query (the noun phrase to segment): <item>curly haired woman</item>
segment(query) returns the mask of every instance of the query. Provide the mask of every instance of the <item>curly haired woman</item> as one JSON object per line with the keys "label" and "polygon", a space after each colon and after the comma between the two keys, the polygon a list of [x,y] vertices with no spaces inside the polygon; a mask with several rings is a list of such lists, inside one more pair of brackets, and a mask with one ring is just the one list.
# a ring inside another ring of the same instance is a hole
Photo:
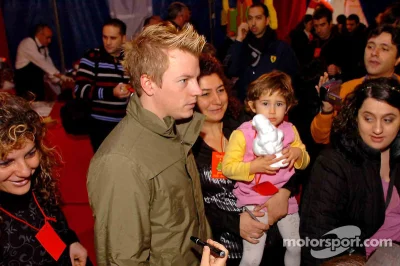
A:
{"label": "curly haired woman", "polygon": [[29,103],[21,98],[5,93],[0,93],[0,220],[0,251],[1,263],[8,265],[86,265],[87,251],[78,241],[76,234],[69,228],[66,220],[59,206],[59,197],[55,180],[52,176],[54,168],[58,165],[58,155],[44,144],[45,133],[46,129],[39,115],[30,107]]}
{"label": "curly haired woman", "polygon": [[[321,243],[321,247],[307,247],[302,250],[302,264],[307,265],[316,265],[333,256],[345,253],[358,253],[368,257],[379,245],[375,245],[386,238],[396,242],[400,241],[400,200],[399,196],[400,186],[400,85],[396,79],[389,78],[369,79],[356,88],[354,92],[347,97],[341,111],[334,121],[331,136],[331,143],[333,148],[322,152],[315,162],[307,188],[304,193],[301,211],[300,234],[303,239],[309,238],[312,243]],[[341,240],[342,246],[335,248],[329,246],[329,240]]]}

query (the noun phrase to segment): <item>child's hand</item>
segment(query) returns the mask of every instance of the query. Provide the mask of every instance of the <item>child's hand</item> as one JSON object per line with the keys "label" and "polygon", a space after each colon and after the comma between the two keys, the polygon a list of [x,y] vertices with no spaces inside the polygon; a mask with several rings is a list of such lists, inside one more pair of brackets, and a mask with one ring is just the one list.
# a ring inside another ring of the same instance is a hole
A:
{"label": "child's hand", "polygon": [[272,167],[270,165],[283,159],[286,159],[283,157],[277,159],[275,155],[266,155],[264,156],[260,156],[253,160],[250,164],[250,174],[260,173],[264,173],[272,175],[276,174],[276,171],[280,168]]}
{"label": "child's hand", "polygon": [[302,156],[302,151],[300,148],[296,147],[289,147],[282,150],[283,157],[282,155],[282,157],[286,159],[283,163],[289,163],[289,169],[293,167],[295,162]]}

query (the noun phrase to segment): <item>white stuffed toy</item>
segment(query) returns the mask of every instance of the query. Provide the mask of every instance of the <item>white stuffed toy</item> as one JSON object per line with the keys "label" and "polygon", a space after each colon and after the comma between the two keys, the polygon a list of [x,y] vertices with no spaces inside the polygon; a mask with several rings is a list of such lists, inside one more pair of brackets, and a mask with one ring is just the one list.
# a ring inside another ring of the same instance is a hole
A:
{"label": "white stuffed toy", "polygon": [[[268,118],[261,114],[258,114],[253,117],[252,124],[257,131],[257,135],[253,143],[253,150],[254,154],[258,156],[267,155],[271,155],[275,154],[276,158],[280,158],[283,154],[281,152],[283,148],[283,138],[284,136],[282,130],[277,128],[270,122]],[[271,165],[271,167],[281,168],[286,167],[289,163],[283,164],[284,159]]]}

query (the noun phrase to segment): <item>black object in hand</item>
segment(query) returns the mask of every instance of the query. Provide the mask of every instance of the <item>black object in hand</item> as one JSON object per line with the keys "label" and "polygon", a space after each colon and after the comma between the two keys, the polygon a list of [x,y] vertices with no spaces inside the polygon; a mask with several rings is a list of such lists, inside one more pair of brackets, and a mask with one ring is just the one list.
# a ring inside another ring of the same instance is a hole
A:
{"label": "black object in hand", "polygon": [[222,258],[225,257],[225,252],[213,246],[212,246],[196,237],[192,236],[190,238],[191,242],[192,241],[196,244],[202,246],[202,247],[207,246],[208,246],[213,254],[214,255],[215,255]]}
{"label": "black object in hand", "polygon": [[332,79],[322,85],[320,89],[320,97],[321,101],[325,101],[330,103],[333,105],[339,106],[342,104],[342,100],[340,96],[340,89],[342,82],[343,81],[339,80]]}

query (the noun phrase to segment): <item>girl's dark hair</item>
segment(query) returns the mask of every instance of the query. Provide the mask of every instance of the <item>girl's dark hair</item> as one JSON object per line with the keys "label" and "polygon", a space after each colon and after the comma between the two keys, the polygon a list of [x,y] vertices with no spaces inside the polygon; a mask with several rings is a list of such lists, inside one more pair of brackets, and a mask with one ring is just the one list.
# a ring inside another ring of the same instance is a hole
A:
{"label": "girl's dark hair", "polygon": [[1,160],[5,159],[9,153],[16,149],[22,149],[28,140],[33,141],[39,154],[40,160],[39,166],[36,170],[32,179],[32,189],[36,194],[40,196],[43,201],[52,205],[59,205],[59,196],[56,181],[54,178],[55,167],[60,166],[60,156],[52,149],[48,148],[45,144],[45,139],[46,128],[40,116],[33,110],[28,102],[22,98],[10,94],[5,92],[0,92],[0,155]]}
{"label": "girl's dark hair", "polygon": [[223,67],[221,63],[213,56],[207,53],[202,53],[199,58],[200,72],[198,79],[199,81],[202,77],[216,74],[221,79],[228,94],[228,99],[229,99],[227,112],[226,115],[231,115],[234,119],[238,118],[240,113],[242,109],[242,106],[239,100],[232,96],[232,90],[231,92],[232,85],[231,81],[225,76]]}
{"label": "girl's dark hair", "polygon": [[400,86],[398,80],[394,78],[378,78],[376,79],[370,79],[357,86],[353,92],[347,96],[343,104],[343,106],[337,117],[334,118],[331,134],[331,142],[334,147],[338,148],[357,160],[358,159],[362,158],[363,154],[359,151],[358,146],[362,142],[358,128],[358,112],[366,99],[371,98],[384,102],[400,110]]}
{"label": "girl's dark hair", "polygon": [[281,71],[274,70],[274,71],[262,75],[250,84],[247,89],[247,94],[245,102],[246,106],[246,111],[251,113],[251,110],[249,106],[249,102],[251,101],[253,102],[259,99],[262,95],[266,94],[271,95],[277,91],[286,101],[287,107],[289,109],[297,104],[297,100],[296,100],[290,76],[285,73]]}

